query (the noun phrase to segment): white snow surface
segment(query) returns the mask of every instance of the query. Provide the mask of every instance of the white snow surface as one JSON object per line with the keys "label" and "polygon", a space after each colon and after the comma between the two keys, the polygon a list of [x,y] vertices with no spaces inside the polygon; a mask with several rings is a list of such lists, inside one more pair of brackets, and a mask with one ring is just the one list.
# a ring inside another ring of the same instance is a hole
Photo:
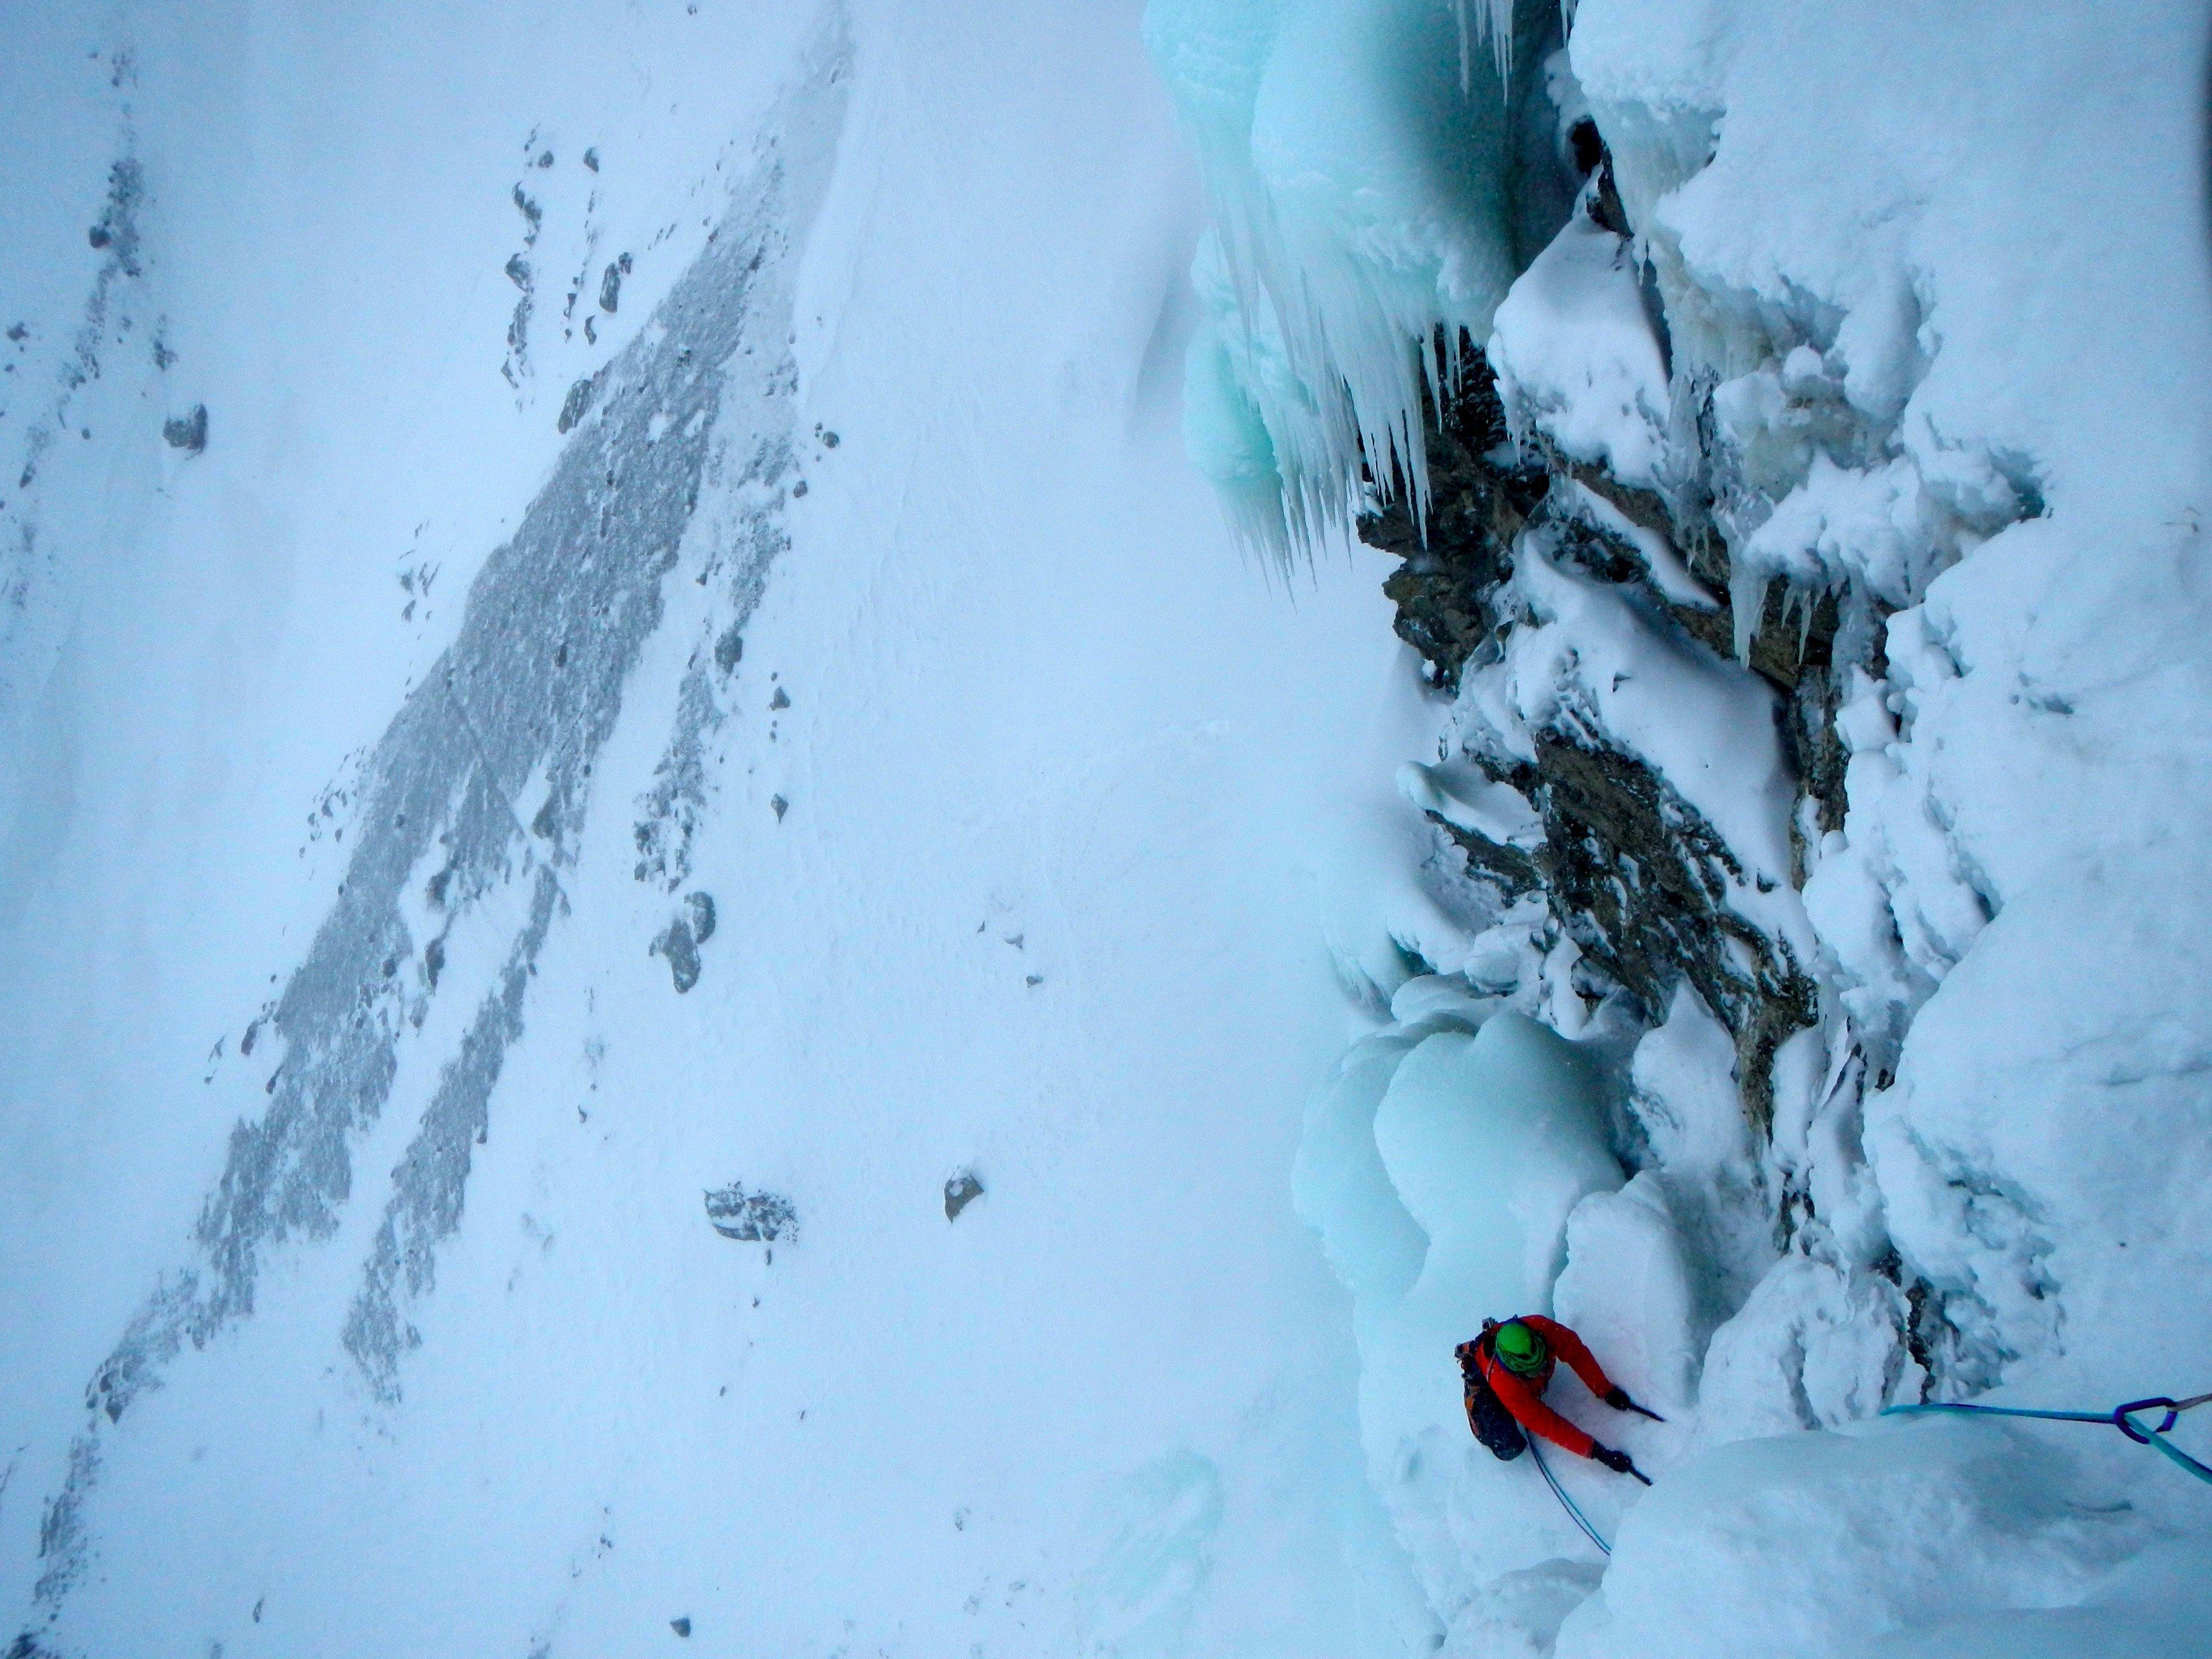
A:
{"label": "white snow surface", "polygon": [[1620,483],[1648,489],[1658,482],[1670,398],[1660,346],[1646,315],[1632,245],[1589,218],[1588,186],[1573,218],[1517,281],[1495,314],[1486,356],[1501,379],[1509,417],[1520,434],[1540,431],[1573,459],[1601,465]]}

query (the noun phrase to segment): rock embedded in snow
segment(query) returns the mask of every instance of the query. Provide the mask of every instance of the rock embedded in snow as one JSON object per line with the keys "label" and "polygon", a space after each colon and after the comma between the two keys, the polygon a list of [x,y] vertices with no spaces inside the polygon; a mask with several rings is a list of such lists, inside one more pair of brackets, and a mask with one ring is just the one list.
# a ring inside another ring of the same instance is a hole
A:
{"label": "rock embedded in snow", "polygon": [[724,1237],[742,1242],[771,1243],[795,1238],[798,1225],[794,1205],[787,1196],[764,1192],[748,1193],[739,1183],[704,1193],[705,1211],[714,1230]]}
{"label": "rock embedded in snow", "polygon": [[711,896],[701,892],[687,896],[684,914],[672,920],[650,945],[648,954],[664,958],[669,965],[674,988],[681,995],[696,985],[702,968],[699,948],[715,928],[715,912]]}
{"label": "rock embedded in snow", "polygon": [[167,419],[163,425],[163,441],[171,447],[198,455],[206,448],[209,419],[207,407],[203,404],[195,405],[185,416]]}
{"label": "rock embedded in snow", "polygon": [[733,623],[715,639],[714,655],[717,669],[726,676],[733,671],[742,659],[744,647],[742,629],[739,625]]}
{"label": "rock embedded in snow", "polygon": [[633,256],[626,251],[614,261],[609,263],[604,270],[598,301],[600,309],[609,314],[615,314],[618,310],[621,290],[624,279],[633,269]]}
{"label": "rock embedded in snow", "polygon": [[948,1222],[957,1221],[962,1212],[968,1206],[984,1194],[985,1188],[973,1170],[962,1170],[945,1182],[943,1192],[944,1206]]}
{"label": "rock embedded in snow", "polygon": [[608,369],[604,367],[592,374],[579,378],[570,386],[556,419],[556,430],[564,434],[580,423],[590,411],[607,378]]}

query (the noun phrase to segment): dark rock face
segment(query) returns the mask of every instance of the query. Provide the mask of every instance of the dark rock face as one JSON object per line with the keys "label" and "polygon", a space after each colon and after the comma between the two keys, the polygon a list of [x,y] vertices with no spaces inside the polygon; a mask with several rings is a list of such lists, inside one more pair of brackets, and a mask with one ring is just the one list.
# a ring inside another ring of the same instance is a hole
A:
{"label": "dark rock face", "polygon": [[[1759,619],[1751,629],[1746,665],[1773,685],[1783,699],[1777,721],[1802,795],[1814,801],[1818,829],[1823,834],[1842,828],[1844,809],[1844,775],[1848,756],[1833,723],[1842,701],[1840,669],[1835,655],[1841,611],[1834,593],[1799,593],[1778,582],[1764,592]],[[1657,493],[1621,484],[1600,468],[1565,458],[1538,440],[1529,447],[1543,459],[1547,477],[1570,479],[1599,497],[1637,526],[1668,538],[1715,599],[1711,608],[1693,607],[1669,599],[1656,586],[1638,550],[1557,496],[1547,496],[1542,510],[1578,544],[1583,566],[1616,582],[1639,584],[1680,628],[1719,658],[1734,657],[1735,622],[1731,599],[1731,563],[1726,545],[1698,492],[1686,489],[1688,503],[1671,507]],[[1792,877],[1802,884],[1806,871],[1800,843]],[[1869,665],[1882,672],[1877,638]]]}
{"label": "dark rock face", "polygon": [[1535,855],[1554,916],[1586,955],[1656,1017],[1662,1015],[1677,980],[1686,978],[1735,1039],[1739,1084],[1748,1117],[1764,1133],[1771,1121],[1771,1061],[1782,1041],[1817,1018],[1817,990],[1784,942],[1770,938],[1729,907],[1731,878],[1740,885],[1744,872],[1720,836],[1666,781],[1637,758],[1607,746],[1547,735],[1522,787],[1544,818],[1547,840]]}
{"label": "dark rock face", "polygon": [[1424,395],[1425,434],[1432,506],[1425,529],[1416,522],[1405,492],[1360,525],[1360,539],[1406,562],[1384,584],[1385,593],[1398,608],[1395,630],[1429,663],[1433,684],[1444,692],[1455,691],[1465,661],[1496,629],[1487,597],[1511,572],[1511,544],[1549,487],[1542,470],[1523,466],[1514,455],[1493,374],[1472,341],[1462,336],[1462,347],[1468,374],[1439,416],[1433,400]]}
{"label": "dark rock face", "polygon": [[1516,847],[1498,842],[1477,831],[1461,828],[1432,811],[1425,816],[1462,852],[1469,876],[1496,887],[1507,902],[1544,887],[1547,878],[1535,856]]}
{"label": "dark rock face", "polygon": [[[1686,979],[1733,1036],[1746,1116],[1763,1133],[1772,1120],[1771,1060],[1784,1040],[1817,1019],[1818,988],[1788,945],[1746,919],[1729,902],[1747,877],[1719,833],[1660,774],[1599,730],[1565,716],[1536,736],[1536,761],[1507,766],[1472,756],[1493,778],[1519,790],[1542,817],[1545,842],[1528,851],[1430,816],[1465,857],[1468,874],[1509,901],[1541,891],[1558,930],[1581,947],[1585,962],[1640,1003],[1650,1018],[1662,1018],[1676,985]],[[1735,654],[1727,547],[1701,501],[1673,503],[1536,442],[1514,446],[1491,370],[1464,340],[1468,372],[1442,411],[1425,407],[1432,510],[1425,541],[1405,504],[1393,505],[1362,520],[1361,539],[1405,560],[1383,586],[1398,610],[1395,631],[1425,657],[1432,686],[1455,695],[1471,661],[1490,660],[1518,623],[1506,590],[1520,534],[1534,526],[1552,532],[1563,556],[1603,580],[1638,588],[1658,627],[1676,626],[1719,659]],[[1768,592],[1751,641],[1750,665],[1773,686],[1784,751],[1823,830],[1841,823],[1844,753],[1832,727],[1838,696],[1832,660],[1838,610],[1832,598],[1798,600],[1779,588]],[[1655,580],[1639,549],[1589,509],[1577,485],[1638,526],[1666,537],[1717,601],[1708,609],[1671,599]]]}

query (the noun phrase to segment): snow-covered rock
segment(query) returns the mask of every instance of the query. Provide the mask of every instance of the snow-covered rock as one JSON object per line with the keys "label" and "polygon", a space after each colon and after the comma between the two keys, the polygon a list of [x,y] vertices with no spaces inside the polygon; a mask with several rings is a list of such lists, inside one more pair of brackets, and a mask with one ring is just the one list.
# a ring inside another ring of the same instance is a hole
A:
{"label": "snow-covered rock", "polygon": [[[2198,4],[2151,4],[2120,16],[1966,4],[1935,17],[1885,3],[1758,8],[1583,0],[1543,85],[1589,175],[1575,213],[1492,310],[1486,369],[1444,387],[1424,411],[1435,513],[1371,506],[1366,533],[1407,562],[1388,591],[1449,712],[1400,781],[1471,890],[1431,889],[1475,938],[1450,964],[1469,984],[1574,1038],[1609,1080],[1608,1143],[1634,1177],[1575,1211],[1553,1298],[1680,1419],[1638,1453],[1663,1474],[1622,1522],[1616,1560],[1556,1637],[1561,1654],[2042,1651],[2109,1615],[2119,1650],[2154,1651],[2193,1604],[2166,1528],[2192,1525],[2187,1482],[2109,1431],[1875,1424],[1885,1407],[1927,1398],[2083,1407],[2203,1387],[2212,1328],[2196,1291],[2206,1252],[2201,933],[2212,904],[2185,831],[2212,807],[2201,538],[2212,404],[2197,365],[2212,341],[2197,129],[2206,18]],[[1454,1570],[1430,1529],[1401,1528],[1455,1652],[1550,1652],[1550,1620],[1577,1581],[1506,1562],[1470,1522]],[[1499,787],[1531,806],[1539,827],[1490,809]]]}

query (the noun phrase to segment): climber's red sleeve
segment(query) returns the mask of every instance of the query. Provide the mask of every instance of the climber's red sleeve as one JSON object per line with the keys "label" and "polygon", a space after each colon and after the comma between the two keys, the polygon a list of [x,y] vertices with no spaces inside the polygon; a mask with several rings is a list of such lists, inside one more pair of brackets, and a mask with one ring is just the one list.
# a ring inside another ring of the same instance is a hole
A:
{"label": "climber's red sleeve", "polygon": [[1522,1322],[1537,1331],[1558,1357],[1564,1360],[1595,1395],[1601,1399],[1614,1387],[1584,1343],[1572,1329],[1542,1316],[1524,1316]]}
{"label": "climber's red sleeve", "polygon": [[1528,1431],[1549,1439],[1577,1456],[1590,1457],[1595,1443],[1592,1437],[1544,1404],[1539,1392],[1527,1381],[1509,1371],[1491,1355],[1484,1353],[1480,1359],[1483,1376],[1508,1411]]}

